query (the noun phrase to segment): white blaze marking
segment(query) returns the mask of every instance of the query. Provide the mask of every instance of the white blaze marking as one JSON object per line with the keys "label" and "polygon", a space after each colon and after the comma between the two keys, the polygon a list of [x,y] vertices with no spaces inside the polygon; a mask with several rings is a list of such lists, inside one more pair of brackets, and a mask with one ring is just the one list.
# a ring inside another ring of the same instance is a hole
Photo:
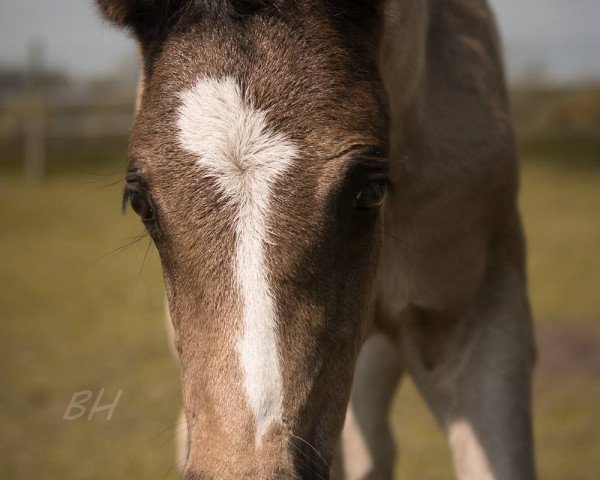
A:
{"label": "white blaze marking", "polygon": [[[483,480],[492,480],[496,478],[490,467],[486,454],[478,438],[470,424],[465,419],[457,419],[449,425],[449,439],[455,463],[457,474],[460,478]],[[504,476],[498,471],[499,478],[509,478]]]}
{"label": "white blaze marking", "polygon": [[195,155],[206,176],[212,179],[221,193],[237,209],[235,259],[235,279],[243,304],[243,329],[237,343],[237,351],[243,372],[246,397],[255,417],[257,444],[272,422],[281,421],[283,392],[278,348],[276,312],[265,263],[264,245],[270,241],[267,223],[272,188],[296,155],[296,148],[286,137],[269,129],[264,112],[255,108],[244,95],[238,82],[229,76],[221,79],[203,78],[192,88],[181,94],[182,103],[178,113],[179,140],[184,148]]}

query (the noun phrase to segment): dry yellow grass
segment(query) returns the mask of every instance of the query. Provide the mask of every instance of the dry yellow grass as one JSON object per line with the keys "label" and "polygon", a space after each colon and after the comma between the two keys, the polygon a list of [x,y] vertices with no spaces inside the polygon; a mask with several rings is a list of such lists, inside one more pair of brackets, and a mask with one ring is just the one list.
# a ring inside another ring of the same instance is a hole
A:
{"label": "dry yellow grass", "polygon": [[600,224],[600,166],[587,168],[569,168],[565,165],[545,165],[541,162],[530,161],[523,167],[521,204],[529,246],[529,261],[530,291],[535,315],[540,321],[563,320],[600,320]]}
{"label": "dry yellow grass", "polygon": [[[51,179],[42,186],[29,186],[13,175],[0,180],[0,286],[0,337],[4,342],[0,360],[2,391],[0,398],[0,479],[13,479],[173,479],[173,434],[179,402],[178,375],[164,336],[161,275],[155,250],[152,246],[140,275],[148,240],[144,239],[120,251],[109,253],[133,239],[142,231],[136,219],[119,215],[119,186],[98,188],[121,178],[117,175],[92,184],[96,177],[80,174]],[[600,170],[569,169],[529,162],[524,166],[522,204],[529,237],[531,288],[534,310],[539,321],[600,319],[600,262],[596,249],[600,242]],[[596,374],[566,372],[540,375],[536,387],[536,427],[542,478],[549,480],[592,480],[600,477],[600,440],[595,428],[599,425],[600,385]],[[407,384],[399,393],[392,416],[402,449],[401,479],[451,479],[448,451],[442,437],[411,385]],[[123,388],[123,396],[109,423],[101,413],[90,422],[83,419],[67,422],[62,419],[72,394],[85,389],[97,392],[104,387],[107,401]]]}

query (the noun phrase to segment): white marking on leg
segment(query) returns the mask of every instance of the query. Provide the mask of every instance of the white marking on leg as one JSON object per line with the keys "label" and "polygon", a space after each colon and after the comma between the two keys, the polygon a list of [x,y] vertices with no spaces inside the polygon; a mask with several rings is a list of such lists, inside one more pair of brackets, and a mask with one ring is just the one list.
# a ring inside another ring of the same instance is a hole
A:
{"label": "white marking on leg", "polygon": [[368,474],[373,471],[374,463],[365,437],[357,421],[352,402],[350,402],[341,436],[341,444],[344,473],[346,478],[351,479],[367,478]]}
{"label": "white marking on leg", "polygon": [[213,180],[223,197],[237,209],[235,261],[234,265],[235,279],[243,304],[243,329],[236,346],[243,372],[246,397],[255,417],[257,446],[271,423],[281,421],[283,394],[282,379],[277,342],[277,318],[265,261],[264,244],[271,242],[267,222],[273,186],[296,157],[296,149],[293,143],[284,136],[269,129],[265,113],[253,107],[236,80],[230,77],[201,79],[193,88],[182,93],[178,122],[180,143],[188,151],[195,155],[206,176]]}
{"label": "white marking on leg", "polygon": [[470,423],[464,419],[459,419],[452,422],[449,427],[449,441],[451,446],[458,478],[468,480],[492,480],[496,478],[491,469],[485,452]]}

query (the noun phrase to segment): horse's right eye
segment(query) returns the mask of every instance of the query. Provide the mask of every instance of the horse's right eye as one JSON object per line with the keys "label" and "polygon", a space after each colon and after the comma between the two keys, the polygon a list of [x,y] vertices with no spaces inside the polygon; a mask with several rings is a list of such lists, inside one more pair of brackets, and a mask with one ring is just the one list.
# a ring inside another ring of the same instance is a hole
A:
{"label": "horse's right eye", "polygon": [[155,214],[152,202],[147,192],[147,187],[133,172],[126,177],[126,185],[124,191],[122,206],[124,212],[128,204],[132,209],[141,219],[147,226],[155,222]]}
{"label": "horse's right eye", "polygon": [[139,215],[143,222],[152,222],[154,219],[154,214],[152,206],[146,194],[138,192],[129,192],[129,202],[131,206],[135,213]]}

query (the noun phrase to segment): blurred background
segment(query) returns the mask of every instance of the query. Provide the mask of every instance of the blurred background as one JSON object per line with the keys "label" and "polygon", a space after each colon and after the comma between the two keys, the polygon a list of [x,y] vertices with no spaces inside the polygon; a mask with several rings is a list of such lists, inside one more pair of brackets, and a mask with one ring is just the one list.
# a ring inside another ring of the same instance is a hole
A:
{"label": "blurred background", "polygon": [[[119,209],[138,66],[133,42],[98,19],[91,0],[0,0],[0,337],[4,343],[0,353],[0,479],[177,479],[173,452],[179,402],[178,370],[170,354],[163,323],[162,280],[156,251],[134,215],[122,216]],[[534,389],[535,427],[541,480],[595,480],[600,478],[600,147],[600,8],[597,0],[493,0],[503,34],[513,107],[522,153],[522,187],[520,199],[529,243],[530,286],[540,354]],[[444,441],[409,381],[404,382],[391,413],[401,450],[399,479],[450,479],[450,456]],[[74,394],[79,401],[88,398],[85,415],[78,407],[69,408]],[[99,407],[114,403],[112,411],[90,411],[95,401]]]}

